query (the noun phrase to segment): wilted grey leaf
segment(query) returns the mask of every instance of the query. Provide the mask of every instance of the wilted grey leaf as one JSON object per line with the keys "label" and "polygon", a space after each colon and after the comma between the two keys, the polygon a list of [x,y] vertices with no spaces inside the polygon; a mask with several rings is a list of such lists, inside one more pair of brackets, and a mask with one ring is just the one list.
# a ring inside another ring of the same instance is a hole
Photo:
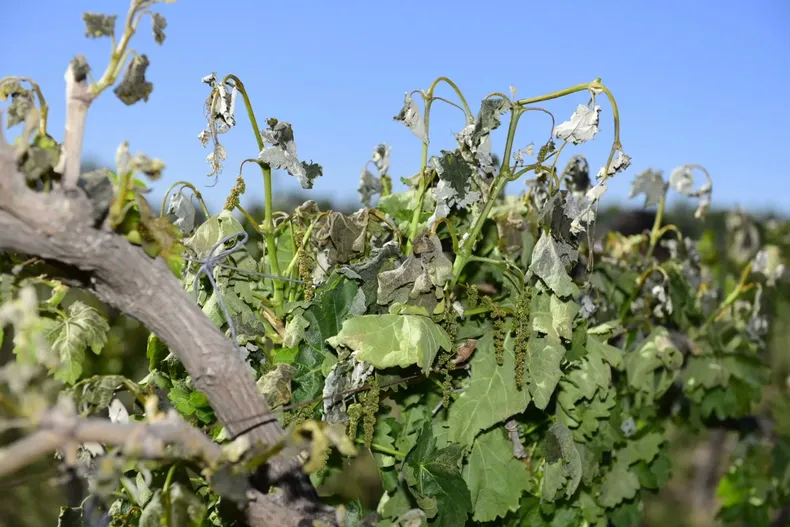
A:
{"label": "wilted grey leaf", "polygon": [[160,178],[162,173],[165,168],[165,164],[160,160],[155,158],[151,158],[143,153],[138,153],[133,156],[130,154],[128,140],[121,143],[116,151],[116,167],[119,174],[124,174],[130,172],[142,172],[152,180],[156,180]]}
{"label": "wilted grey leaf", "polygon": [[377,304],[382,305],[388,305],[394,303],[405,303],[425,307],[431,313],[438,302],[443,296],[443,288],[445,284],[452,276],[452,265],[449,259],[444,255],[439,238],[434,234],[427,231],[415,240],[414,253],[410,256],[398,267],[392,270],[380,273],[378,277]]}
{"label": "wilted grey leaf", "polygon": [[129,416],[128,412],[126,408],[121,401],[117,399],[113,399],[109,406],[109,417],[112,423],[122,423],[124,424],[129,422]]}
{"label": "wilted grey leaf", "polygon": [[588,201],[593,202],[600,199],[608,190],[608,186],[605,180],[603,180],[593,187],[589,189],[585,196]]}
{"label": "wilted grey leaf", "polygon": [[563,171],[562,176],[569,191],[577,193],[584,193],[590,188],[591,184],[589,173],[589,164],[585,157],[581,155],[574,155],[569,161]]}
{"label": "wilted grey leaf", "polygon": [[75,81],[80,82],[85,81],[90,71],[90,67],[85,56],[81,55],[75,55],[72,59],[70,63],[70,68]]}
{"label": "wilted grey leaf", "polygon": [[390,159],[391,147],[387,147],[386,143],[381,143],[375,147],[372,157],[372,160],[376,166],[381,176],[382,175],[388,172],[390,164]]}
{"label": "wilted grey leaf", "polygon": [[326,377],[322,393],[324,420],[329,423],[345,422],[347,419],[345,399],[342,394],[347,390],[348,380],[347,374],[352,370],[351,361],[337,362],[332,368]]}
{"label": "wilted grey leaf", "polygon": [[673,189],[682,194],[687,195],[691,193],[694,184],[694,180],[691,169],[684,165],[675,168],[670,175],[669,184]]}
{"label": "wilted grey leaf", "polygon": [[344,392],[358,388],[365,384],[374,372],[373,365],[353,358],[349,360],[337,363],[333,366],[326,378],[322,392],[325,421],[329,423],[346,422],[347,418],[345,401],[349,396],[343,396]]}
{"label": "wilted grey leaf", "polygon": [[459,151],[441,151],[442,158],[432,158],[432,163],[436,170],[439,180],[434,192],[437,203],[437,209],[431,221],[447,216],[452,208],[465,209],[477,202],[482,195],[477,189],[472,165],[467,162]]}
{"label": "wilted grey leaf", "polygon": [[351,215],[347,216],[339,212],[333,211],[318,219],[311,238],[313,242],[325,255],[327,265],[332,266],[338,263],[346,263],[363,254],[364,250],[369,218],[365,208]]}
{"label": "wilted grey leaf", "polygon": [[337,271],[339,274],[358,281],[360,286],[360,291],[364,291],[367,307],[377,302],[377,291],[378,285],[377,276],[382,266],[391,258],[400,256],[400,251],[397,242],[392,241],[385,244],[380,248],[374,248],[368,258],[360,262],[340,267]]}
{"label": "wilted grey leaf", "polygon": [[32,143],[21,156],[19,166],[20,171],[24,174],[28,182],[34,182],[40,180],[43,176],[51,171],[56,171],[60,160],[60,148],[43,148]]}
{"label": "wilted grey leaf", "polygon": [[483,100],[475,122],[465,127],[460,133],[456,134],[456,138],[459,144],[459,151],[463,159],[476,169],[477,174],[484,178],[489,178],[496,175],[496,167],[492,154],[490,132],[499,127],[501,123],[499,118],[501,114],[510,109],[511,105],[509,100],[498,98]]}
{"label": "wilted grey leaf", "polygon": [[518,150],[513,154],[514,167],[520,167],[524,166],[524,157],[527,156],[531,157],[534,156],[534,143],[529,143],[526,147]]}
{"label": "wilted grey leaf", "polygon": [[109,169],[104,168],[81,174],[78,180],[78,185],[87,195],[93,207],[93,214],[94,224],[97,225],[105,218],[114,195],[113,186],[109,176],[111,172]]}
{"label": "wilted grey leaf", "polygon": [[222,172],[222,163],[227,157],[226,151],[224,147],[219,142],[215,142],[214,149],[206,158],[207,162],[213,171],[208,176],[217,175]]}
{"label": "wilted grey leaf", "polygon": [[291,383],[297,372],[296,368],[289,364],[281,363],[276,365],[275,369],[268,372],[258,379],[257,385],[261,393],[265,395],[271,408],[282,406],[290,402],[292,396]]}
{"label": "wilted grey leaf", "polygon": [[382,187],[381,180],[373,174],[365,167],[362,171],[358,188],[361,203],[367,206],[371,206],[372,197],[382,192]]}
{"label": "wilted grey leaf", "polygon": [[11,103],[7,109],[7,129],[25,121],[31,116],[31,112],[35,109],[34,101],[32,92],[26,90],[15,92],[11,94]]}
{"label": "wilted grey leaf", "polygon": [[[539,220],[540,224],[548,227],[555,238],[562,241],[576,245],[571,234],[575,234],[571,227],[572,220],[589,221],[591,211],[580,203],[577,200],[572,194],[567,191],[560,191],[553,194],[550,198],[544,205],[540,213]],[[582,219],[581,217],[583,212],[587,212]]]}
{"label": "wilted grey leaf", "polygon": [[636,175],[628,198],[632,198],[640,194],[645,194],[645,202],[644,207],[648,207],[652,205],[657,205],[664,196],[667,188],[660,171],[655,171],[648,169]]}
{"label": "wilted grey leaf", "polygon": [[599,114],[601,110],[601,106],[596,106],[592,109],[585,105],[579,104],[569,120],[560,124],[555,127],[554,134],[558,139],[567,140],[574,144],[579,144],[591,140],[598,131]]}
{"label": "wilted grey leaf", "polygon": [[563,210],[564,215],[571,220],[570,231],[573,234],[578,234],[585,231],[588,225],[595,221],[595,213],[591,205],[583,202],[573,194],[569,194],[566,198],[566,201]]}
{"label": "wilted grey leaf", "polygon": [[423,118],[419,109],[409,93],[405,93],[404,104],[399,113],[392,119],[403,123],[424,143],[428,144],[428,139]]}
{"label": "wilted grey leaf", "polygon": [[777,280],[781,278],[785,271],[785,266],[781,258],[781,252],[778,246],[771,244],[766,246],[755,255],[753,262],[753,272],[761,274],[765,276],[767,280],[767,285],[774,286]]}
{"label": "wilted grey leaf", "polygon": [[319,164],[302,162],[298,161],[292,126],[286,122],[276,122],[272,127],[261,131],[264,141],[270,143],[271,147],[261,151],[258,158],[273,168],[286,169],[290,175],[298,178],[303,189],[311,189],[316,178],[322,175],[322,168]]}
{"label": "wilted grey leaf", "polygon": [[152,13],[152,27],[155,40],[157,44],[162,45],[166,37],[164,33],[164,29],[166,28],[167,24],[165,17],[160,14],[156,13]]}
{"label": "wilted grey leaf", "polygon": [[[611,177],[627,169],[631,164],[631,158],[621,150],[618,150],[616,157],[612,161],[609,167],[608,176]],[[604,167],[602,167],[597,175],[597,179],[601,179],[603,177]]]}
{"label": "wilted grey leaf", "polygon": [[115,95],[126,105],[132,105],[141,100],[147,101],[149,96],[153,89],[153,84],[145,79],[146,70],[149,65],[149,61],[146,55],[136,55],[129,63],[123,78],[114,91]]}
{"label": "wilted grey leaf", "polygon": [[114,30],[117,18],[117,15],[106,15],[98,13],[93,13],[85,12],[82,17],[86,27],[85,36],[89,38],[110,37],[114,36]]}
{"label": "wilted grey leaf", "polygon": [[[220,85],[217,80],[216,73],[213,72],[203,78],[202,82],[208,84],[212,89],[208,97],[205,102],[205,110],[209,125],[207,130],[205,130],[209,137],[225,133],[235,125],[235,102],[238,91],[234,85],[232,89],[226,84]],[[208,140],[201,132],[200,140],[205,148]]]}
{"label": "wilted grey leaf", "polygon": [[172,195],[168,207],[167,214],[177,217],[173,224],[181,230],[186,235],[190,233],[194,228],[195,216],[195,209],[190,201],[184,194],[181,190]]}
{"label": "wilted grey leaf", "polygon": [[489,134],[501,125],[500,116],[511,108],[512,104],[509,100],[497,97],[493,98],[484,99],[481,103],[480,109],[476,118],[473,136],[476,138]]}

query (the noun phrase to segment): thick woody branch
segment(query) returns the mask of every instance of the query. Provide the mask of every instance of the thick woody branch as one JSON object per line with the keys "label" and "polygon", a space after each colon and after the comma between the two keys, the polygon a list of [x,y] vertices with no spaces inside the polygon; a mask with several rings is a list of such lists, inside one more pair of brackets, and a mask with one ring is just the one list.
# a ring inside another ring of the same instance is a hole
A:
{"label": "thick woody branch", "polygon": [[[99,418],[82,418],[55,408],[45,415],[35,432],[5,448],[0,449],[0,479],[10,475],[46,455],[59,450],[68,452],[74,450],[77,445],[92,442],[121,447],[129,454],[142,459],[162,459],[168,456],[168,447],[177,447],[179,458],[195,458],[210,466],[221,460],[221,448],[207,436],[181,419],[173,410],[164,419],[153,422],[139,423],[115,423]],[[302,520],[301,515],[286,508],[279,497],[252,491],[250,496],[251,500],[247,512],[248,523],[253,526],[284,525],[297,525]]]}
{"label": "thick woody branch", "polygon": [[172,411],[162,420],[150,423],[115,423],[99,418],[82,418],[78,416],[65,414],[56,408],[49,412],[39,425],[38,429],[30,435],[0,450],[0,479],[23,468],[45,455],[60,449],[65,450],[79,444],[91,442],[124,447],[137,457],[151,459],[161,459],[167,456],[166,448],[172,444],[180,447],[181,457],[197,458],[212,466],[221,458],[221,447],[200,431],[184,421]]}
{"label": "thick woody branch", "polygon": [[[65,157],[62,182],[64,189],[75,189],[81,172],[82,145],[88,110],[93,98],[87,82],[87,66],[82,57],[78,57],[70,64],[65,74],[66,88],[67,113],[68,117],[65,128],[65,134],[62,153]],[[83,64],[82,69],[79,64]]]}
{"label": "thick woody branch", "polygon": [[[251,443],[273,444],[285,434],[234,344],[214,326],[184,289],[161,259],[152,259],[120,235],[94,228],[92,216],[92,205],[80,189],[68,186],[45,193],[31,190],[17,169],[16,153],[8,146],[0,132],[0,250],[22,253],[55,262],[105,303],[136,319],[158,336],[179,359],[193,379],[196,388],[206,395],[219,420],[233,438],[257,422],[264,424],[246,433]],[[287,505],[291,511],[249,510],[250,525],[269,525],[253,519],[281,512],[291,519],[282,525],[292,525],[300,516],[293,511],[294,506],[304,508],[317,499],[317,495],[295,459],[281,456],[265,467],[268,474],[291,473],[283,489],[292,502]],[[69,112],[67,130],[78,130],[83,116],[81,104],[68,105]],[[67,161],[80,158],[67,148],[65,153]],[[71,140],[69,147],[81,150],[81,140]],[[263,478],[264,484],[271,483],[271,478]]]}

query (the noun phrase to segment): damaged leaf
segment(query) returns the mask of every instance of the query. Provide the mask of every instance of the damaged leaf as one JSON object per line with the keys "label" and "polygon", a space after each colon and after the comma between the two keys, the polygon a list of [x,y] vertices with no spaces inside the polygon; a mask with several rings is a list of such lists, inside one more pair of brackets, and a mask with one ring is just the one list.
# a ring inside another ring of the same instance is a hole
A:
{"label": "damaged leaf", "polygon": [[145,54],[141,55],[135,55],[128,65],[125,73],[122,79],[114,90],[115,95],[126,105],[132,105],[141,100],[146,101],[153,90],[153,84],[145,79],[145,74],[150,62]]}
{"label": "damaged leaf", "polygon": [[269,124],[269,128],[261,131],[264,141],[272,145],[260,152],[258,159],[273,168],[284,169],[292,176],[298,178],[303,189],[311,189],[316,178],[322,175],[322,167],[315,163],[298,161],[292,126],[286,122],[278,122],[272,119]]}
{"label": "damaged leaf", "polygon": [[569,120],[560,124],[555,127],[554,132],[555,137],[561,140],[567,140],[573,144],[577,145],[592,139],[599,130],[598,128],[599,116],[601,109],[600,105],[593,108],[579,104]]}
{"label": "damaged leaf", "polygon": [[345,321],[341,330],[337,335],[327,340],[330,345],[337,348],[342,345],[354,350],[356,359],[368,362],[379,368],[386,368],[396,366],[403,368],[416,364],[427,374],[440,348],[448,351],[452,350],[452,345],[446,332],[429,318],[415,315],[386,315],[370,315],[352,316]]}

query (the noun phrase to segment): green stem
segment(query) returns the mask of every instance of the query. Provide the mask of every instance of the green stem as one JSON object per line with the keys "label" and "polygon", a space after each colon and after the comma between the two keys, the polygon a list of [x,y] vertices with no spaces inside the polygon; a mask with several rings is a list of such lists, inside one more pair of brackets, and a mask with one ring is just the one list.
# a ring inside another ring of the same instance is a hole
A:
{"label": "green stem", "polygon": [[176,468],[178,463],[174,463],[170,468],[167,473],[163,488],[163,493],[167,494],[171,485],[174,474]]}
{"label": "green stem", "polygon": [[[435,378],[434,377],[430,377],[431,382],[433,382],[440,390],[444,391],[445,389],[444,385]],[[449,397],[454,400],[457,400],[458,396],[458,394],[454,392],[450,391],[449,393]]]}
{"label": "green stem", "polygon": [[[273,219],[273,204],[272,175],[271,168],[266,164],[259,161],[258,164],[261,168],[264,181],[265,202],[264,221],[261,228],[265,241],[267,255],[272,274],[281,276],[277,254],[275,230]],[[247,92],[241,80],[233,74],[227,74],[223,80],[223,84],[229,80],[232,80],[237,90],[242,96],[260,152],[266,148]],[[278,316],[282,314],[284,302],[284,285],[281,281],[273,280],[274,296],[273,302],[276,307]]]}
{"label": "green stem", "polygon": [[434,81],[429,90],[429,93],[432,95],[435,88],[440,82],[444,82],[453,89],[459,98],[467,115],[468,121],[466,122],[473,122],[473,115],[467,102],[460,89],[453,81],[446,77],[440,76]]}
{"label": "green stem", "polygon": [[450,86],[457,94],[465,111],[467,124],[472,118],[472,113],[468,104],[461,91],[455,83],[446,77],[438,77],[431,85],[424,97],[425,104],[424,117],[424,122],[426,139],[423,143],[420,176],[420,181],[418,187],[418,192],[417,205],[413,213],[408,235],[406,254],[410,254],[413,241],[416,237],[424,200],[430,182],[426,177],[426,171],[428,159],[429,138],[430,110],[434,99],[433,94],[436,87],[440,82],[444,82]]}
{"label": "green stem", "polygon": [[[407,454],[392,448],[386,446],[375,443],[371,443],[370,447],[371,449],[381,453],[390,455],[399,459],[404,459]],[[364,439],[357,439],[356,443],[364,445],[365,443]]]}
{"label": "green stem", "polygon": [[457,253],[459,246],[457,236],[455,230],[453,226],[447,218],[438,218],[434,225],[432,229],[433,234],[437,234],[436,233],[440,224],[444,223],[448,229],[451,237],[453,253]]}
{"label": "green stem", "polygon": [[516,103],[521,106],[525,106],[531,104],[551,100],[582,91],[588,90],[594,82],[599,82],[596,78],[596,81],[575,85],[566,89],[535,97],[531,98],[517,100]]}
{"label": "green stem", "polygon": [[127,47],[131,39],[135,35],[140,18],[135,19],[142,0],[133,0],[125,21],[124,32],[118,44],[112,48],[109,63],[105,71],[100,80],[90,86],[93,98],[96,98],[104,90],[108,87],[114,84],[128,55],[127,51]]}
{"label": "green stem", "polygon": [[550,418],[548,418],[544,420],[534,424],[526,430],[525,431],[523,435],[528,436],[546,424],[550,422]]}
{"label": "green stem", "polygon": [[398,244],[400,247],[401,239],[401,235],[400,231],[396,225],[386,217],[386,215],[379,210],[375,208],[369,208],[368,211],[370,215],[381,222],[386,224],[390,229],[393,234],[396,238]]}
{"label": "green stem", "polygon": [[[466,317],[489,312],[493,309],[489,307],[482,306],[477,308],[467,309],[464,310],[464,317]],[[512,310],[508,308],[503,307],[499,307],[499,310],[506,314],[511,315],[513,314]]]}
{"label": "green stem", "polygon": [[40,86],[30,78],[24,77],[17,77],[13,76],[4,78],[1,80],[15,80],[19,82],[26,82],[30,84],[38,99],[39,103],[39,109],[40,113],[39,118],[39,134],[43,137],[48,137],[47,130],[46,132],[47,126],[48,106]]}
{"label": "green stem", "polygon": [[504,260],[500,260],[492,258],[476,256],[477,255],[470,255],[468,261],[475,261],[495,265],[501,267],[504,274],[509,277],[515,286],[520,290],[523,288],[524,280],[524,276],[520,269],[509,262]]}
{"label": "green stem", "polygon": [[257,223],[257,220],[245,209],[239,204],[237,204],[236,207],[248,221],[259,234],[266,234],[260,227]]}
{"label": "green stem", "polygon": [[177,181],[170,186],[165,193],[162,200],[160,210],[160,217],[164,217],[167,198],[176,186],[181,185],[190,189],[194,194],[200,204],[204,214],[207,219],[210,218],[210,214],[201,194],[193,184],[185,181]]}
{"label": "green stem", "polygon": [[299,259],[300,253],[304,251],[307,243],[310,238],[313,231],[317,223],[320,218],[328,213],[324,212],[318,215],[314,220],[308,227],[305,232],[300,245],[294,255],[288,267],[285,272],[286,276],[290,276]]}
{"label": "green stem", "polygon": [[264,150],[265,145],[248,95],[242,81],[236,76],[232,74],[228,74],[223,79],[222,85],[224,84],[229,80],[233,81],[235,86],[243,98],[246,110],[249,117],[258,146],[260,150]]}
{"label": "green stem", "polygon": [[661,230],[661,226],[665,209],[666,203],[667,188],[665,188],[664,193],[660,199],[650,236],[649,245],[646,255],[646,259],[650,259],[658,242],[662,233]]}
{"label": "green stem", "polygon": [[747,281],[752,269],[752,264],[751,262],[743,269],[739,282],[735,288],[727,297],[717,310],[712,314],[708,318],[699,329],[699,333],[703,333],[714,321],[740,297],[740,295],[746,292],[753,287],[753,284],[747,284]]}
{"label": "green stem", "polygon": [[591,82],[573,86],[566,89],[532,98],[517,100],[517,104],[521,106],[558,98],[574,93],[586,90],[600,90],[606,95],[612,108],[614,124],[614,139],[604,171],[604,178],[608,177],[608,171],[616,151],[622,148],[620,140],[620,125],[619,110],[615,99],[612,93],[605,85],[601,83],[601,79],[597,78]]}
{"label": "green stem", "polygon": [[453,276],[447,287],[453,289],[471,254],[483,225],[488,217],[493,206],[502,190],[508,181],[510,174],[509,161],[512,149],[515,133],[522,110],[517,106],[512,106],[511,115],[502,166],[493,185],[483,210],[476,220],[468,237],[461,247],[453,264]]}
{"label": "green stem", "polygon": [[663,275],[665,282],[669,282],[669,277],[664,269],[659,266],[652,266],[641,274],[634,289],[628,299],[621,307],[619,314],[619,319],[621,323],[624,320],[630,310],[632,304],[636,299],[650,274],[657,271]]}

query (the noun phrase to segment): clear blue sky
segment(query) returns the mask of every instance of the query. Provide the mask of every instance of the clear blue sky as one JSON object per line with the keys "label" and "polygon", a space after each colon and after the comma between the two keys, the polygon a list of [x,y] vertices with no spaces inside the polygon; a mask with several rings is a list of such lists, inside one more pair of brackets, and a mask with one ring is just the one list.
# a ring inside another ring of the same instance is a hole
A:
{"label": "clear blue sky", "polygon": [[[86,154],[111,163],[118,143],[129,139],[133,152],[142,151],[166,161],[168,168],[156,194],[171,182],[184,178],[202,186],[209,182],[204,150],[196,137],[204,125],[202,106],[209,89],[200,80],[210,72],[237,74],[248,87],[260,124],[270,115],[293,124],[300,157],[321,163],[325,170],[312,193],[354,201],[360,170],[378,142],[393,146],[391,174],[396,177],[412,175],[419,167],[420,143],[405,126],[391,120],[402,104],[404,92],[427,87],[436,76],[447,75],[458,83],[476,112],[481,98],[491,91],[506,92],[512,83],[521,97],[534,96],[600,77],[617,98],[622,118],[622,142],[634,165],[615,178],[605,199],[609,204],[626,199],[633,175],[647,167],[669,171],[681,162],[705,164],[714,178],[714,207],[738,204],[757,209],[790,210],[787,128],[790,118],[787,94],[790,83],[790,3],[786,0],[729,0],[553,2],[391,1],[325,1],[182,0],[156,8],[169,20],[163,47],[155,45],[146,19],[132,46],[151,60],[147,78],[156,85],[149,102],[126,107],[108,91],[90,110],[85,146]],[[29,75],[40,82],[51,105],[51,132],[60,138],[64,112],[63,74],[72,55],[84,53],[95,70],[104,70],[110,41],[83,38],[82,11],[125,14],[127,0],[1,1],[0,31],[5,45],[0,53],[0,75]],[[258,155],[246,116],[238,115],[238,126],[223,138],[229,156],[217,186],[203,189],[214,212],[221,206],[243,159]],[[432,153],[453,146],[453,133],[463,126],[459,111],[439,105],[432,118]],[[564,152],[587,154],[594,173],[605,161],[612,136],[612,112],[602,98],[601,130],[592,145]],[[517,133],[516,146],[544,142],[551,126],[545,116],[529,113]],[[587,95],[581,94],[545,105],[561,121],[566,120]],[[262,197],[260,175],[252,165],[246,171],[248,189],[243,204]],[[283,172],[274,184],[295,189],[299,184]],[[499,132],[494,145],[501,145],[504,132]],[[453,95],[443,87],[439,95]]]}

